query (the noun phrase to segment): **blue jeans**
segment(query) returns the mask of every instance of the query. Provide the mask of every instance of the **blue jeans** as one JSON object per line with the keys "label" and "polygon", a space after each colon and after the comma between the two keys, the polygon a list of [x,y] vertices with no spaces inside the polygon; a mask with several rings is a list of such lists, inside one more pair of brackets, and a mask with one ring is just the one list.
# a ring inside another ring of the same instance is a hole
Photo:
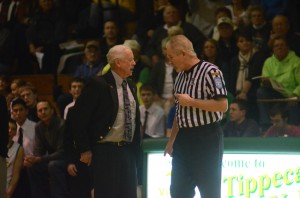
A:
{"label": "blue jeans", "polygon": [[65,161],[61,160],[51,160],[53,161],[46,162],[42,162],[34,165],[28,170],[29,172],[29,176],[32,194],[33,198],[47,197],[56,198],[63,198],[68,197],[67,184],[67,176],[66,165]]}

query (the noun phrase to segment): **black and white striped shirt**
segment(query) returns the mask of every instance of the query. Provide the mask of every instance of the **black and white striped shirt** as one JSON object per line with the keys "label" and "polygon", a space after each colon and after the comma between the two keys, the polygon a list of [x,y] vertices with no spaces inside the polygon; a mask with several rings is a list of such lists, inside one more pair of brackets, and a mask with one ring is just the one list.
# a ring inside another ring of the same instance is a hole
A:
{"label": "black and white striped shirt", "polygon": [[[184,71],[179,73],[175,81],[174,88],[174,94],[189,94],[192,98],[204,100],[215,99],[219,97],[227,97],[227,90],[226,90],[222,72],[213,64],[202,60],[188,71]],[[175,96],[176,108],[176,115],[177,121],[179,128],[188,128],[206,125],[212,123],[216,122],[222,119],[223,113],[221,112],[211,112],[192,107],[185,107],[178,105],[178,101]]]}

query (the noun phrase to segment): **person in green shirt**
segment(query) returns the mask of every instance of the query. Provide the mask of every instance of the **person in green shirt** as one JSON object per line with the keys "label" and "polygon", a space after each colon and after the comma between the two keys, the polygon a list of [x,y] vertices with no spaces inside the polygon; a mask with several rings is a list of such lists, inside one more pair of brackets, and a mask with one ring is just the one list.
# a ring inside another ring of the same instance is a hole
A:
{"label": "person in green shirt", "polygon": [[[284,37],[276,37],[272,44],[273,55],[267,59],[264,63],[262,71],[262,82],[260,87],[257,92],[257,99],[287,98],[294,97],[296,102],[300,95],[300,58],[296,55],[294,51],[290,51],[286,40]],[[260,125],[267,126],[271,124],[268,114],[272,104],[268,102],[258,102],[259,111],[260,117]],[[299,124],[299,106],[297,102],[291,104],[287,103],[289,109],[290,119],[291,124]]]}

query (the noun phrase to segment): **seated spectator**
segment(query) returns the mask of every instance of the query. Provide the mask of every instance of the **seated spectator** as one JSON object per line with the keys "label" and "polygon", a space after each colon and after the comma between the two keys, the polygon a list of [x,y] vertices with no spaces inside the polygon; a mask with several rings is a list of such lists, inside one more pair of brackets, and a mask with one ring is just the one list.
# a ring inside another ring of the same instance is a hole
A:
{"label": "seated spectator", "polygon": [[85,83],[83,79],[79,78],[75,78],[71,80],[70,85],[70,94],[72,95],[73,101],[66,106],[64,110],[64,113],[63,118],[66,120],[68,112],[69,109],[75,105],[75,102],[77,98],[78,98],[81,93]]}
{"label": "seated spectator", "polygon": [[166,45],[168,38],[168,37],[164,39],[163,38],[161,45],[162,51],[164,55],[164,57],[159,60],[159,62],[154,65],[152,71],[151,70],[150,83],[151,85],[155,91],[156,95],[155,102],[162,106],[167,116],[170,110],[170,109],[174,104],[173,87],[177,73],[173,67],[169,62],[168,58],[166,55]]}
{"label": "seated spectator", "polygon": [[[257,99],[287,98],[295,96],[299,98],[300,96],[300,58],[293,51],[289,50],[288,43],[284,37],[277,37],[273,39],[272,49],[273,47],[273,55],[266,60],[263,66],[262,73],[262,85],[257,91]],[[271,107],[271,104],[267,102],[258,102],[259,112],[260,116],[260,125],[267,127],[270,125],[270,121],[268,113]],[[299,124],[299,109],[298,103],[289,105],[290,113],[289,122],[296,125]],[[275,89],[271,85],[270,80],[271,80],[280,85],[284,89]]]}
{"label": "seated spectator", "polygon": [[[232,17],[231,13],[229,9],[225,7],[222,7],[218,8],[215,12],[215,24],[217,24],[217,23],[219,19],[219,18],[223,17],[227,17],[231,19],[232,19]],[[219,31],[217,25],[215,25],[212,32],[211,38],[215,40],[219,40],[220,36]]]}
{"label": "seated spectator", "polygon": [[141,86],[140,91],[141,98],[143,103],[144,104],[140,106],[141,117],[141,129],[143,136],[143,138],[152,138],[163,137],[165,136],[166,128],[166,119],[164,111],[160,106],[155,103],[154,102],[155,91],[154,90],[150,85],[145,84]]}
{"label": "seated spectator", "polygon": [[269,113],[272,124],[272,126],[267,130],[263,136],[264,137],[300,137],[300,128],[299,126],[291,125],[288,124],[288,114],[289,114],[285,104],[277,104],[273,106],[273,107],[270,111],[270,113]]}
{"label": "seated spectator", "polygon": [[112,20],[108,20],[104,22],[103,33],[104,34],[100,36],[99,44],[100,42],[100,50],[103,56],[100,57],[101,61],[107,64],[106,55],[111,47],[112,47],[119,44],[123,44],[124,41],[119,31],[119,27],[116,21]]}
{"label": "seated spectator", "polygon": [[37,89],[30,83],[26,83],[26,84],[20,87],[19,89],[19,93],[21,97],[26,103],[28,110],[28,119],[32,121],[37,122],[39,121],[39,119],[37,115],[36,106],[38,100]]}
{"label": "seated spectator", "polygon": [[248,6],[248,2],[245,0],[241,0],[235,1],[237,0],[231,0],[231,4],[226,6],[230,11],[232,16],[232,20],[234,25],[236,28],[240,28],[248,24],[249,22],[248,14],[247,10]]}
{"label": "seated spectator", "polygon": [[100,74],[104,66],[104,63],[100,61],[101,52],[100,50],[99,43],[96,41],[91,40],[93,41],[87,41],[84,51],[84,63],[78,66],[74,74],[74,77],[83,78],[87,78],[96,76],[99,72]]}
{"label": "seated spectator", "polygon": [[13,142],[13,138],[16,134],[17,129],[17,125],[15,121],[11,119],[9,122],[9,128],[8,133],[9,141],[7,146],[8,150],[8,154],[6,159],[7,169],[7,186],[6,197],[8,198],[17,197],[23,196],[20,194],[18,194],[18,191],[16,191],[21,175],[21,171],[23,167],[24,151],[23,147],[17,142]]}
{"label": "seated spectator", "polygon": [[219,41],[218,39],[218,44],[220,52],[221,58],[229,65],[232,58],[238,54],[238,49],[236,45],[234,27],[231,19],[227,17],[222,17],[218,19],[217,25],[220,36]]}
{"label": "seated spectator", "polygon": [[5,158],[7,157],[7,151],[8,137],[8,133],[4,133],[8,131],[8,118],[9,118],[7,109],[5,97],[4,96],[0,94],[0,118],[1,116],[0,129],[1,133],[0,134],[0,170],[1,168],[0,175],[0,196],[2,197],[6,197],[6,183],[7,169],[6,162]]}
{"label": "seated spectator", "polygon": [[173,26],[179,26],[181,27],[183,31],[185,36],[190,39],[193,44],[194,48],[195,50],[196,48],[196,52],[199,56],[201,53],[201,48],[205,39],[204,35],[193,25],[182,21],[180,19],[179,9],[171,5],[167,5],[164,10],[163,16],[164,20],[164,25],[158,27],[155,31],[147,46],[146,54],[151,58],[153,64],[156,64],[163,56],[162,52],[161,45],[162,40],[168,36],[168,29]]}
{"label": "seated spectator", "polygon": [[48,101],[40,101],[37,105],[38,116],[40,119],[35,128],[36,138],[36,143],[33,155],[26,155],[24,160],[24,164],[28,169],[31,187],[32,196],[35,198],[42,197],[67,197],[67,179],[66,164],[63,158],[63,143],[64,131],[65,125],[63,120],[54,115],[54,110]]}
{"label": "seated spectator", "polygon": [[269,51],[268,45],[267,44],[269,39],[271,28],[271,26],[267,20],[266,21],[264,10],[259,6],[254,6],[250,8],[249,12],[250,20],[250,24],[245,27],[245,32],[247,32],[251,34],[253,44],[255,49],[258,50]]}
{"label": "seated spectator", "polygon": [[17,132],[13,138],[13,142],[17,142],[23,146],[25,155],[32,155],[33,153],[35,142],[35,127],[36,123],[28,119],[28,109],[26,103],[23,99],[19,98],[15,98],[11,103],[12,117],[16,122],[17,124]]}
{"label": "seated spectator", "polygon": [[259,127],[256,121],[251,119],[246,118],[247,112],[247,101],[239,99],[235,99],[230,105],[230,119],[223,127],[224,136],[227,137],[254,137],[259,135]]}
{"label": "seated spectator", "polygon": [[287,43],[291,50],[292,50],[297,54],[295,55],[300,56],[300,35],[296,34],[296,33],[291,31],[289,22],[287,17],[283,15],[278,15],[274,17],[272,21],[272,28],[268,43],[269,46],[272,50],[272,44],[274,43],[274,39],[280,36],[280,37],[284,37],[287,41]]}
{"label": "seated spectator", "polygon": [[20,97],[19,92],[19,88],[27,83],[23,80],[21,79],[14,79],[11,83],[10,85],[11,93],[14,99],[15,98]]}
{"label": "seated spectator", "polygon": [[8,96],[10,92],[9,87],[9,83],[8,78],[4,75],[0,75],[0,95],[2,95],[6,97]]}
{"label": "seated spectator", "polygon": [[[141,58],[141,48],[139,43],[135,40],[131,39],[132,40],[125,40],[123,45],[127,46],[132,50],[134,57],[134,58],[136,65],[135,65],[132,77],[133,81],[137,83],[139,80],[140,75],[141,71],[145,68],[149,68],[151,66],[146,65]],[[145,76],[143,77],[145,78],[144,81],[148,82],[149,77],[144,74]],[[147,74],[149,75],[149,73]]]}
{"label": "seated spectator", "polygon": [[227,86],[229,91],[237,98],[243,99],[247,100],[249,107],[249,114],[250,118],[258,118],[257,110],[256,97],[256,92],[259,86],[259,81],[255,80],[254,82],[251,77],[258,76],[261,74],[263,64],[265,60],[264,54],[261,52],[257,52],[255,48],[253,48],[251,35],[248,32],[238,31],[236,43],[239,50],[238,54],[232,58],[229,73],[229,81]]}
{"label": "seated spectator", "polygon": [[27,30],[27,40],[30,53],[39,65],[39,71],[42,73],[56,73],[59,60],[61,53],[59,47],[59,43],[66,41],[67,37],[67,27],[66,22],[64,16],[60,11],[54,4],[54,0],[39,0],[38,2],[39,6],[32,16],[31,21]]}

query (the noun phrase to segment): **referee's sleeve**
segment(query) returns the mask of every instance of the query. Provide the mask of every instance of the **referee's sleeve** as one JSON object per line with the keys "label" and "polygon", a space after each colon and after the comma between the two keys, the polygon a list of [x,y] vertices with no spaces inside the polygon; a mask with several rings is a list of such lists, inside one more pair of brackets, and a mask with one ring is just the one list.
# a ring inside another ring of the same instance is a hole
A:
{"label": "referee's sleeve", "polygon": [[209,85],[208,88],[210,89],[210,93],[212,93],[212,98],[227,97],[227,92],[224,79],[222,72],[218,69],[216,68],[212,68],[208,73],[207,77],[207,81]]}

